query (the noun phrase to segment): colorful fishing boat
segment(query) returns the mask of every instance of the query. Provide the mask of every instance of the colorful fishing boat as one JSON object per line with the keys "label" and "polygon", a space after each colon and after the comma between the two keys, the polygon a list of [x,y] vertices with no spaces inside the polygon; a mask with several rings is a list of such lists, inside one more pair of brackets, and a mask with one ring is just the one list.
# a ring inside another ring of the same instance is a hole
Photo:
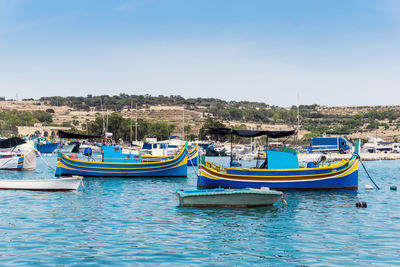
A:
{"label": "colorful fishing boat", "polygon": [[[103,158],[101,162],[95,161],[85,161],[71,158],[59,152],[58,153],[58,161],[55,175],[58,176],[71,175],[90,176],[113,177],[187,177],[187,151],[186,146],[175,156],[171,159],[161,161],[147,162],[143,162],[140,155],[128,155],[122,154],[121,148],[117,146],[103,146]],[[113,153],[105,153],[108,151],[115,152]]]}
{"label": "colorful fishing boat", "polygon": [[[343,189],[358,190],[358,169],[359,157],[354,155],[349,159],[327,166],[322,166],[309,164],[307,168],[300,168],[298,162],[296,150],[284,149],[282,151],[266,150],[267,157],[264,163],[258,168],[245,168],[223,167],[207,161],[200,164],[200,173],[197,186],[201,188],[216,188],[220,187],[227,188],[244,188],[248,187],[255,188],[267,187],[278,190],[315,190],[338,189]],[[289,136],[289,132],[248,131],[228,129],[230,134],[234,134],[245,137],[266,135],[273,138],[277,136]]]}
{"label": "colorful fishing boat", "polygon": [[0,155],[0,170],[22,170],[23,168],[24,159],[24,155],[16,154],[7,154],[3,155]]}
{"label": "colorful fishing boat", "polygon": [[269,206],[273,205],[282,195],[282,192],[271,190],[268,188],[255,189],[251,188],[235,189],[228,189],[219,188],[215,189],[191,190],[179,190],[176,192],[178,196],[180,206],[193,207],[246,207]]}
{"label": "colorful fishing boat", "polygon": [[17,137],[11,137],[13,138],[3,139],[5,140],[0,140],[0,170],[21,170],[23,169],[24,161],[24,154],[23,154],[19,152],[15,149],[18,145],[24,144],[26,142],[22,139]]}
{"label": "colorful fishing boat", "polygon": [[56,150],[60,143],[59,142],[55,142],[47,141],[48,140],[44,137],[41,137],[35,140],[35,149],[41,153],[52,153]]}

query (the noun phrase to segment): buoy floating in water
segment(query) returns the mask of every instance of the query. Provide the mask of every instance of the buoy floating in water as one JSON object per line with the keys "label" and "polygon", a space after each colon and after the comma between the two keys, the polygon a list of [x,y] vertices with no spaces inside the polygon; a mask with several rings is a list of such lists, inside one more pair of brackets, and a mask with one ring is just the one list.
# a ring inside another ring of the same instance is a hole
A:
{"label": "buoy floating in water", "polygon": [[365,202],[357,202],[356,205],[356,207],[361,208],[366,208],[367,207],[367,203]]}
{"label": "buoy floating in water", "polygon": [[368,190],[372,190],[373,188],[373,186],[367,184],[366,186],[365,184],[365,189]]}
{"label": "buoy floating in water", "polygon": [[390,186],[390,190],[394,190],[393,191],[397,190],[397,186]]}

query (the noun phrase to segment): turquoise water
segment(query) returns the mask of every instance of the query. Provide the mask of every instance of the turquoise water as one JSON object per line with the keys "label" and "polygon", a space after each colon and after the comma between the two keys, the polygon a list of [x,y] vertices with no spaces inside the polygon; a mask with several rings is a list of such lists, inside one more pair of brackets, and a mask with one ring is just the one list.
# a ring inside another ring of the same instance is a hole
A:
{"label": "turquoise water", "polygon": [[[2,216],[0,223],[0,265],[58,266],[93,265],[135,266],[146,265],[208,266],[285,265],[400,265],[400,191],[390,191],[390,185],[396,185],[400,188],[400,161],[364,162],[371,175],[382,189],[370,191],[364,189],[365,184],[372,184],[360,166],[359,184],[360,188],[358,192],[341,191],[329,192],[288,192],[284,194],[288,205],[285,209],[279,201],[274,207],[251,208],[179,208],[175,191],[179,189],[193,189],[197,186],[194,170],[189,168],[189,178],[158,178],[135,179],[85,178],[85,188],[75,192],[56,192],[0,191],[0,212]],[[36,172],[0,172],[0,179],[32,178],[53,178],[54,173],[38,157],[38,167]],[[368,207],[363,209],[354,207],[358,200],[367,202]],[[55,167],[55,157],[45,157]]]}

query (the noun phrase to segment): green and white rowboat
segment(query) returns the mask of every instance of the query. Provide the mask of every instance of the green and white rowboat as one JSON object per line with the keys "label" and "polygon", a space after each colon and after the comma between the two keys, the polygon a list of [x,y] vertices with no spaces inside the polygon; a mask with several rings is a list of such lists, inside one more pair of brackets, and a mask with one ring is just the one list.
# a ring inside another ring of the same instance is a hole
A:
{"label": "green and white rowboat", "polygon": [[209,206],[226,207],[246,207],[269,206],[273,205],[282,195],[282,192],[277,191],[266,188],[256,189],[252,188],[234,189],[228,189],[219,188],[215,189],[191,190],[179,190],[176,192],[178,196],[180,206],[203,207]]}

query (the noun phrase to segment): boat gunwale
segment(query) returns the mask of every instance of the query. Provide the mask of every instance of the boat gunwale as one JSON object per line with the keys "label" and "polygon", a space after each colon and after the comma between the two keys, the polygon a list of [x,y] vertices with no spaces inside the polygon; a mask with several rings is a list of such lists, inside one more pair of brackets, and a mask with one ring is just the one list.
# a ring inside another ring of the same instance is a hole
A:
{"label": "boat gunwale", "polygon": [[[61,160],[57,162],[57,167],[69,168],[67,166],[71,166],[82,169],[89,169],[88,171],[90,171],[90,169],[95,169],[114,170],[120,170],[127,171],[134,170],[147,169],[147,170],[163,168],[172,167],[177,167],[181,165],[186,164],[184,162],[186,157],[183,157],[183,159],[179,159],[174,162],[171,163],[158,166],[148,166],[144,167],[136,165],[137,168],[128,168],[134,164],[138,164],[137,163],[133,163],[129,164],[129,166],[122,168],[113,168],[112,166],[108,167],[108,166],[103,167],[95,166],[85,166],[73,164],[65,161],[66,160],[60,159]],[[156,164],[160,164],[160,162],[149,162]],[[98,164],[102,164],[101,162],[97,162]],[[116,165],[120,165],[117,162]],[[58,166],[62,164],[64,166]],[[187,165],[187,160],[186,158],[186,163]],[[165,161],[161,162],[164,163]]]}
{"label": "boat gunwale", "polygon": [[[176,155],[159,156],[145,155],[141,155],[141,157],[146,159],[157,158],[167,158],[171,159],[175,157]],[[186,153],[188,153],[188,157],[189,159],[191,158],[195,158],[193,157],[198,156],[198,152],[197,147],[196,147],[191,150]]]}
{"label": "boat gunwale", "polygon": [[[241,194],[242,195],[246,194],[257,195],[268,195],[281,196],[282,194],[283,193],[275,190],[262,190],[252,189],[246,190],[242,190],[238,189],[234,189],[230,190],[228,189],[219,191],[219,192],[204,192],[185,193],[185,191],[177,191],[176,193],[178,196],[183,198],[188,197],[195,197],[208,196],[229,195]],[[195,191],[193,190],[188,190],[191,191]]]}
{"label": "boat gunwale", "polygon": [[[150,170],[154,169],[163,168],[173,168],[178,167],[185,164],[186,163],[181,164],[183,163],[185,159],[166,165],[149,167],[147,167],[131,168],[118,168],[106,167],[86,166],[82,166],[69,163],[66,162],[61,160],[57,163],[57,167],[68,168],[66,169],[70,169],[72,168],[68,166],[72,166],[80,169],[74,169],[77,170],[84,171],[86,170],[81,170],[87,168],[88,170],[86,171],[91,171],[91,169],[115,170],[120,170],[125,171],[121,173],[123,173],[126,171],[136,171],[142,169]],[[58,166],[61,165],[63,166]]]}

